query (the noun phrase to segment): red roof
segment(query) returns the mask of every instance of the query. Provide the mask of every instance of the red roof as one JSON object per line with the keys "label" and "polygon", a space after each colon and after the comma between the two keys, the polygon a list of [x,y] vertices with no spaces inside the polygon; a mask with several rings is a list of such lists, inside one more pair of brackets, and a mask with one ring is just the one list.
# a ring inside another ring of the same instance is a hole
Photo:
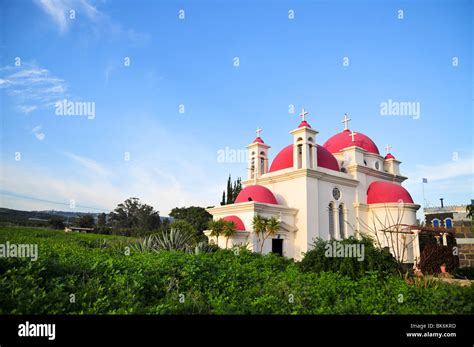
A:
{"label": "red roof", "polygon": [[235,226],[237,231],[246,231],[245,226],[244,224],[240,218],[234,215],[230,215],[232,216],[227,216],[222,219],[226,221],[234,222]]}
{"label": "red roof", "polygon": [[390,153],[388,153],[385,157],[386,161],[388,159],[395,159],[395,157]]}
{"label": "red roof", "polygon": [[264,143],[263,139],[260,137],[256,137],[254,141],[252,142],[255,143],[257,142],[258,143]]}
{"label": "red roof", "polygon": [[413,199],[407,190],[401,186],[390,182],[375,181],[370,184],[367,191],[367,204],[386,203],[397,203],[401,202],[408,203],[413,203]]}
{"label": "red roof", "polygon": [[241,190],[236,199],[234,203],[241,203],[245,202],[252,201],[271,204],[278,204],[277,200],[273,194],[268,188],[258,185],[253,185],[245,188]]}
{"label": "red roof", "polygon": [[[293,167],[293,145],[289,145],[279,152],[272,162],[269,172],[272,172],[288,168]],[[328,151],[323,147],[317,144],[317,166],[337,171],[339,171],[339,166],[336,158]]]}
{"label": "red roof", "polygon": [[305,127],[311,128],[310,124],[305,120],[303,121],[302,121],[298,127],[298,128]]}
{"label": "red roof", "polygon": [[328,139],[323,145],[329,152],[334,153],[338,152],[348,147],[355,146],[362,148],[371,153],[378,154],[380,153],[375,143],[367,136],[361,133],[356,133],[354,137],[354,142],[352,139],[350,130],[347,129],[342,132],[335,135]]}

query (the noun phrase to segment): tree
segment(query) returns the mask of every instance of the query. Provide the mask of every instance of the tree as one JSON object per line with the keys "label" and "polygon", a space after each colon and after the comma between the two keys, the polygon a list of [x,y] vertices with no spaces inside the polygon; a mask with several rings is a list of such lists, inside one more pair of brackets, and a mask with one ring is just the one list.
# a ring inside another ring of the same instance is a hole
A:
{"label": "tree", "polygon": [[222,196],[221,205],[233,204],[238,195],[242,189],[241,177],[240,179],[239,177],[236,181],[232,182],[231,175],[229,175],[227,182],[226,190],[224,190]]}
{"label": "tree", "polygon": [[200,240],[200,238],[196,231],[196,229],[188,222],[184,220],[176,220],[170,224],[170,230],[177,230],[180,234],[187,235],[194,244],[198,243]]}
{"label": "tree", "polygon": [[467,216],[465,217],[469,218],[474,219],[474,205],[472,202],[471,204],[466,206],[466,207]]}
{"label": "tree", "polygon": [[105,227],[107,225],[106,214],[104,213],[100,213],[98,216],[97,226],[100,227]]}
{"label": "tree", "polygon": [[48,224],[51,228],[56,229],[64,229],[65,226],[64,223],[63,219],[58,217],[53,217],[48,220]]}
{"label": "tree", "polygon": [[153,207],[146,204],[140,203],[139,199],[131,197],[117,206],[114,211],[110,213],[109,220],[112,226],[116,228],[121,228],[130,229],[135,228],[150,231],[160,229],[161,221],[158,211],[155,211]]}
{"label": "tree", "polygon": [[202,235],[203,231],[207,229],[208,223],[212,218],[212,215],[206,211],[203,207],[192,206],[190,207],[186,207],[180,208],[176,207],[170,211],[169,216],[177,220],[183,220],[187,222],[192,225],[198,235]]}
{"label": "tree", "polygon": [[226,249],[228,248],[228,244],[229,238],[235,234],[236,232],[236,226],[234,222],[232,221],[223,221],[223,234],[226,238]]}
{"label": "tree", "polygon": [[280,228],[281,224],[279,220],[274,217],[266,218],[261,216],[257,214],[253,217],[252,222],[253,229],[255,234],[256,234],[259,253],[262,254],[265,241],[271,236],[275,235]]}
{"label": "tree", "polygon": [[84,215],[82,215],[76,222],[77,226],[83,228],[93,228],[95,225],[95,221],[93,216],[88,214]]}
{"label": "tree", "polygon": [[224,220],[220,219],[215,221],[213,220],[209,221],[208,226],[208,227],[211,232],[210,236],[215,236],[216,238],[216,244],[218,247],[218,240],[220,235],[223,234],[224,228]]}

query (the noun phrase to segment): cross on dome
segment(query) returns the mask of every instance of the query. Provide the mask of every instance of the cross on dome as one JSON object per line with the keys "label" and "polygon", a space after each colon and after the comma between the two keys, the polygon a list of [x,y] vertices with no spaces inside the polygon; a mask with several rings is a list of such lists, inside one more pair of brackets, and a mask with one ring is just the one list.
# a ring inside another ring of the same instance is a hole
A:
{"label": "cross on dome", "polygon": [[302,117],[302,122],[306,121],[306,115],[307,115],[310,113],[304,110],[306,109],[302,108],[302,110],[299,115],[300,116]]}
{"label": "cross on dome", "polygon": [[344,130],[348,130],[348,124],[351,119],[352,118],[349,118],[347,114],[344,114],[344,118],[342,122],[345,125]]}
{"label": "cross on dome", "polygon": [[387,143],[386,150],[387,154],[390,154],[392,146],[391,146],[388,144]]}
{"label": "cross on dome", "polygon": [[358,134],[352,131],[349,135],[350,137],[351,135],[352,141],[353,143],[355,140],[355,135],[356,135]]}

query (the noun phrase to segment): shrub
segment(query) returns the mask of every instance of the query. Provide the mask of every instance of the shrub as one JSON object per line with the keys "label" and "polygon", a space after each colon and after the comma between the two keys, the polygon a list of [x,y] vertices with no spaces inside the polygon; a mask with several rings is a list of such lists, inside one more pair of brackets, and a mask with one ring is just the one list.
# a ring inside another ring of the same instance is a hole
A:
{"label": "shrub", "polygon": [[421,254],[420,261],[420,267],[421,271],[425,274],[437,274],[441,272],[441,265],[445,264],[447,272],[454,273],[459,266],[459,260],[458,256],[454,255],[453,249],[450,247],[436,244],[432,244],[425,247]]}
{"label": "shrub", "polygon": [[[376,248],[370,238],[364,237],[360,240],[351,237],[341,241],[333,240],[329,241],[318,239],[313,243],[313,248],[305,254],[300,264],[301,270],[305,272],[312,272],[317,273],[325,271],[339,272],[340,274],[348,276],[352,278],[357,278],[365,275],[366,271],[377,271],[383,275],[391,273],[396,273],[398,268],[397,262],[388,250]],[[364,253],[364,258],[361,262],[357,257],[333,257],[327,256],[327,250],[331,247],[347,246],[363,247]]]}

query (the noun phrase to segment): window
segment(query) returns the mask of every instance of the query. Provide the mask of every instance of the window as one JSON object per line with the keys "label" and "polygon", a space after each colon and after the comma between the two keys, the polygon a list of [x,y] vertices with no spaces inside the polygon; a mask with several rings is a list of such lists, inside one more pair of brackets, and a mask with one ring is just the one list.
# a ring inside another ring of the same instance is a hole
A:
{"label": "window", "polygon": [[298,169],[302,168],[302,146],[300,143],[297,148],[297,167]]}
{"label": "window", "polygon": [[380,169],[380,165],[378,161],[376,162],[375,163],[375,169],[378,170]]}
{"label": "window", "polygon": [[343,239],[345,238],[345,223],[344,212],[344,208],[343,204],[340,204],[338,209],[339,211],[339,224],[340,238]]}
{"label": "window", "polygon": [[435,219],[432,220],[432,224],[434,228],[435,226],[436,228],[440,226],[440,222],[439,220],[435,218]]}
{"label": "window", "polygon": [[329,228],[329,235],[331,240],[335,238],[334,223],[334,206],[332,202],[331,202],[328,207]]}
{"label": "window", "polygon": [[453,222],[451,218],[446,218],[444,222],[446,228],[453,228]]}
{"label": "window", "polygon": [[334,188],[333,189],[332,194],[334,199],[337,200],[339,200],[341,196],[341,194],[340,190],[336,187]]}
{"label": "window", "polygon": [[314,168],[313,162],[314,160],[313,150],[313,146],[310,144],[308,145],[309,155],[309,166],[310,168]]}

